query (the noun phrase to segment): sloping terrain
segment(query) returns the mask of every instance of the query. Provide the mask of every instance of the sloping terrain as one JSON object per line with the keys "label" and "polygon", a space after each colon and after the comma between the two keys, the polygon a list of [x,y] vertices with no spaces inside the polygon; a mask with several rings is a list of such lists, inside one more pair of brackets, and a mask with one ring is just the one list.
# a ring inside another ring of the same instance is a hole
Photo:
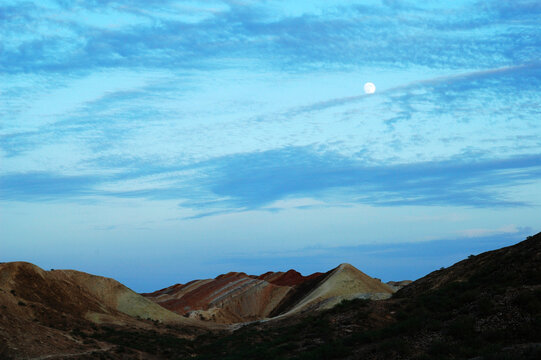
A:
{"label": "sloping terrain", "polygon": [[[446,269],[436,271],[402,288],[389,299],[378,301],[360,298],[342,301],[330,309],[321,310],[322,306],[312,307],[311,302],[322,304],[335,297],[332,289],[349,289],[349,280],[365,277],[346,263],[324,274],[299,282],[297,274],[291,273],[286,276],[296,281],[285,286],[289,288],[282,314],[292,312],[287,316],[277,316],[271,321],[257,321],[229,330],[203,330],[188,325],[138,320],[119,310],[131,303],[109,295],[125,291],[110,279],[93,280],[91,275],[74,272],[46,272],[28,263],[0,264],[0,359],[195,359],[201,360],[224,359],[381,359],[541,359],[541,232],[516,245],[470,257]],[[231,284],[245,282],[248,289],[250,279],[272,284],[273,272],[257,276],[230,273],[214,279],[176,286],[156,292],[163,295],[191,285],[195,287],[219,281]],[[354,285],[354,291],[379,291],[378,280],[368,278],[364,289]],[[101,314],[98,323],[89,321],[88,313]],[[304,310],[290,312],[297,308]]]}
{"label": "sloping terrain", "polygon": [[329,310],[287,317],[280,321],[265,322],[248,325],[225,337],[202,338],[196,359],[244,359],[248,358],[291,359],[498,359],[541,359],[541,232],[516,245],[470,257],[446,269],[438,270],[402,288],[391,299],[380,301],[359,299],[343,302]]}
{"label": "sloping terrain", "polygon": [[343,264],[325,274],[317,273],[305,277],[294,270],[283,272],[270,272],[257,276],[233,272],[219,276],[214,279],[196,280],[183,285],[179,284],[151,293],[143,295],[164,307],[179,314],[196,319],[228,324],[254,321],[280,315],[284,316],[301,311],[312,311],[331,307],[342,300],[356,297],[379,298],[390,297],[392,290],[389,286],[364,274],[349,264]]}
{"label": "sloping terrain", "polygon": [[[96,344],[85,344],[69,333],[75,329],[88,329],[95,328],[101,324],[113,324],[124,326],[149,328],[149,321],[194,327],[201,326],[200,322],[184,318],[161,307],[136,293],[114,280],[75,271],[65,270],[46,271],[32,264],[23,262],[0,263],[0,358],[7,358],[6,352],[14,351],[25,356],[32,356],[45,353],[78,353],[102,348]],[[146,323],[137,319],[147,319]]]}
{"label": "sloping terrain", "polygon": [[256,320],[267,316],[281,299],[290,291],[291,287],[287,286],[279,286],[246,274],[234,272],[219,276],[215,279],[199,280],[193,281],[184,285],[177,285],[149,294],[142,294],[160,305],[179,314],[203,320],[208,320],[219,323],[232,323]]}
{"label": "sloping terrain", "polygon": [[391,281],[387,282],[387,286],[388,284],[395,292],[412,283],[414,281],[408,280],[403,280],[401,281]]}
{"label": "sloping terrain", "polygon": [[536,234],[515,245],[483,253],[476,256],[472,255],[448,268],[435,271],[417,280],[399,291],[397,297],[413,297],[431,290],[438,289],[453,283],[472,283],[481,288],[487,288],[511,286],[515,285],[532,286],[541,284],[541,234]]}
{"label": "sloping terrain", "polygon": [[275,285],[282,286],[296,286],[306,282],[319,277],[324,274],[317,272],[307,276],[304,276],[298,272],[292,269],[291,269],[286,272],[268,272],[257,277],[258,279],[266,281]]}
{"label": "sloping terrain", "polygon": [[389,298],[393,292],[389,286],[376,279],[370,277],[349,264],[342,264],[334,269],[311,291],[288,311],[284,315],[311,310],[329,309],[338,303],[344,300],[350,300],[356,298],[361,298],[378,300],[382,299]]}

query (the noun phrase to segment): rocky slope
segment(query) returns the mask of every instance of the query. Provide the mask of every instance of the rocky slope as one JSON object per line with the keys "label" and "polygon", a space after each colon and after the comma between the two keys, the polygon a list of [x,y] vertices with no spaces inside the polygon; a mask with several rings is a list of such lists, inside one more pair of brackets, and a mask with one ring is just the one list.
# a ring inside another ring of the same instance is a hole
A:
{"label": "rocky slope", "polygon": [[403,297],[414,297],[426,292],[444,287],[453,283],[473,283],[480,288],[489,288],[497,285],[501,286],[514,285],[531,286],[541,284],[541,232],[515,245],[483,253],[476,256],[472,255],[448,268],[435,271],[419,279],[399,291],[396,296]]}
{"label": "rocky slope", "polygon": [[[273,321],[258,321],[226,329],[203,329],[191,326],[189,319],[179,318],[186,322],[168,321],[180,316],[159,310],[113,280],[70,271],[45,271],[27,263],[0,264],[0,359],[202,359],[401,359],[541,359],[541,232],[516,245],[470,257],[446,269],[436,271],[402,288],[389,299],[374,302],[359,295],[324,311],[326,305],[335,300],[335,288],[342,297],[345,290],[357,294],[378,293],[381,283],[344,264],[326,273],[307,278],[293,272],[264,274],[259,276],[232,273],[208,280],[170,287],[157,292],[152,296],[168,295],[172,297],[179,288],[185,288],[184,295],[189,294],[191,285],[215,300],[230,290],[242,298],[243,290],[233,291],[237,284],[244,283],[244,290],[262,282],[267,288],[282,287],[290,288],[275,309]],[[152,316],[158,320],[139,320],[134,316]],[[205,290],[204,285],[212,283],[223,285]]]}
{"label": "rocky slope", "polygon": [[[118,326],[149,327],[149,321],[189,327],[203,326],[201,322],[187,319],[165,309],[134,292],[115,280],[70,270],[58,270],[46,271],[32,264],[23,262],[0,263],[0,358],[6,358],[5,352],[14,351],[29,357],[45,353],[64,353],[83,352],[96,349],[96,345],[83,344],[69,333],[75,329],[90,329],[103,324],[113,324]],[[138,319],[147,319],[146,323]]]}
{"label": "rocky slope", "polygon": [[376,279],[370,277],[348,264],[343,264],[325,274],[320,273],[304,276],[294,270],[283,272],[270,272],[257,276],[233,272],[219,276],[214,279],[198,280],[183,284],[178,284],[143,296],[170,310],[187,317],[226,324],[248,322],[278,316],[287,316],[294,313],[328,308],[345,299],[360,297],[379,299],[390,297],[393,291],[389,286]]}
{"label": "rocky slope", "polygon": [[311,291],[282,316],[286,316],[290,314],[315,310],[328,309],[344,300],[349,300],[357,298],[379,300],[389,298],[393,292],[390,286],[376,279],[370,277],[349,264],[342,264],[326,275],[324,279]]}
{"label": "rocky slope", "polygon": [[258,278],[241,273],[231,273],[221,275],[214,279],[196,280],[183,285],[179,284],[150,294],[142,294],[147,298],[168,309],[182,315],[189,317],[221,323],[231,323],[255,320],[261,317],[267,316],[274,307],[290,290],[290,286],[280,286]]}
{"label": "rocky slope", "polygon": [[448,268],[435,271],[401,289],[390,299],[379,301],[357,299],[342,303],[329,310],[286,317],[278,321],[257,323],[246,326],[227,336],[208,340],[200,345],[196,359],[235,359],[258,358],[311,359],[465,359],[473,360],[506,359],[541,359],[541,232],[513,246],[472,256]]}
{"label": "rocky slope", "polygon": [[403,280],[401,281],[391,281],[387,282],[387,286],[388,284],[395,292],[412,283],[414,281],[408,280]]}

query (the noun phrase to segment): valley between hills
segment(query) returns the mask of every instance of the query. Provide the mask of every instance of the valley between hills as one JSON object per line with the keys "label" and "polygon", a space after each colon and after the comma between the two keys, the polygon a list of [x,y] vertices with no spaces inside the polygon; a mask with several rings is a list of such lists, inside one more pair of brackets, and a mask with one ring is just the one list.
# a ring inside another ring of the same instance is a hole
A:
{"label": "valley between hills", "polygon": [[467,359],[541,359],[541,232],[515,245],[469,257],[447,268],[435,271],[418,280],[384,283],[347,264],[342,264],[327,272],[304,276],[294,270],[256,275],[234,272],[221,275],[213,279],[195,280],[185,284],[178,284],[150,293],[138,294],[115,280],[72,270],[44,270],[33,264],[22,262],[0,263],[0,359]]}

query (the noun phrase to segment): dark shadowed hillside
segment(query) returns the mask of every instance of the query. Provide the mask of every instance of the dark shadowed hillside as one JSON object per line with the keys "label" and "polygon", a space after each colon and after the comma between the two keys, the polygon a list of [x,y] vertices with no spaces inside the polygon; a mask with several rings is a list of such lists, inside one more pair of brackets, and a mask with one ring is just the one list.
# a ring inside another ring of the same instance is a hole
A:
{"label": "dark shadowed hillside", "polygon": [[[156,304],[148,302],[112,280],[74,272],[46,272],[29,264],[4,265],[0,276],[2,308],[0,315],[0,358],[24,359],[57,354],[45,358],[85,359],[300,359],[541,359],[541,232],[516,245],[470,257],[448,268],[436,271],[404,287],[388,300],[355,299],[343,301],[330,309],[323,307],[301,307],[310,311],[286,311],[321,297],[331,299],[332,291],[350,283],[352,278],[363,278],[356,269],[344,264],[324,275],[303,279],[293,273],[287,274],[287,284],[295,285],[299,296],[284,297],[283,309],[290,315],[219,329],[191,329],[181,322],[170,323],[137,319],[137,312],[152,310],[157,315]],[[101,291],[110,287],[116,291]],[[127,295],[131,301],[121,300]],[[222,281],[224,276],[211,281]]]}
{"label": "dark shadowed hillside", "polygon": [[483,253],[476,256],[472,255],[466,259],[457,263],[447,269],[443,269],[431,273],[400,290],[395,296],[400,297],[411,297],[419,295],[428,291],[446,286],[452,283],[467,283],[469,287],[474,284],[480,289],[501,288],[508,286],[532,286],[541,284],[541,233],[530,237],[518,244],[500,249]]}
{"label": "dark shadowed hillside", "polygon": [[353,300],[344,302],[332,309],[319,313],[279,322],[247,326],[224,338],[205,339],[206,345],[200,348],[200,359],[238,359],[249,358],[272,359],[528,359],[541,359],[541,234],[537,234],[516,245],[470,257],[446,269],[436,271],[403,288],[392,299],[381,301]]}

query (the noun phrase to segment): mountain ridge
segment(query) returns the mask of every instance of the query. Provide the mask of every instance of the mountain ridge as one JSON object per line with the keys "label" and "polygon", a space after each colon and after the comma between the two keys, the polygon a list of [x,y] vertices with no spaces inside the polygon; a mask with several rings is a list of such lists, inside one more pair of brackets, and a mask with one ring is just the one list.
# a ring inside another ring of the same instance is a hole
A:
{"label": "mountain ridge", "polygon": [[[265,280],[277,279],[288,272],[276,275],[270,272],[258,276],[232,272],[216,277],[226,289],[210,284],[217,279],[198,280],[162,289],[159,296],[179,296],[204,285],[214,304],[220,303],[229,312],[237,306],[251,308],[240,300],[247,290],[260,289],[287,289],[288,303],[269,318],[227,325],[187,318],[171,312],[135,293],[114,280],[71,270],[46,271],[30,263],[0,263],[0,359],[38,359],[52,358],[75,359],[193,359],[197,360],[263,358],[306,359],[461,359],[539,359],[541,355],[541,232],[515,245],[469,257],[449,267],[434,271],[408,285],[407,281],[393,282],[389,286],[402,287],[389,299],[372,301],[365,291],[370,290],[374,295],[384,284],[345,264],[291,286],[277,285]],[[333,292],[350,286],[350,296],[335,297]],[[293,272],[289,272],[289,280],[300,278]],[[368,283],[349,281],[365,277]],[[181,287],[185,292],[175,294]],[[134,301],[125,301],[124,296]],[[165,321],[170,317],[176,321]]]}
{"label": "mountain ridge", "polygon": [[[248,275],[242,272],[231,272],[209,279],[191,281],[185,284],[178,284],[150,293],[143,293],[142,295],[164,307],[183,316],[213,322],[228,324],[247,322],[283,316],[301,311],[310,311],[331,307],[342,300],[360,296],[375,298],[389,297],[394,291],[391,287],[363,273],[349,264],[342,264],[326,273],[316,273],[305,276],[292,269],[285,272],[269,272],[259,275]],[[329,276],[343,273],[347,279],[337,280],[333,278],[327,282]],[[318,289],[322,290],[312,298],[307,300],[306,297]],[[346,286],[347,281],[350,286]]]}

